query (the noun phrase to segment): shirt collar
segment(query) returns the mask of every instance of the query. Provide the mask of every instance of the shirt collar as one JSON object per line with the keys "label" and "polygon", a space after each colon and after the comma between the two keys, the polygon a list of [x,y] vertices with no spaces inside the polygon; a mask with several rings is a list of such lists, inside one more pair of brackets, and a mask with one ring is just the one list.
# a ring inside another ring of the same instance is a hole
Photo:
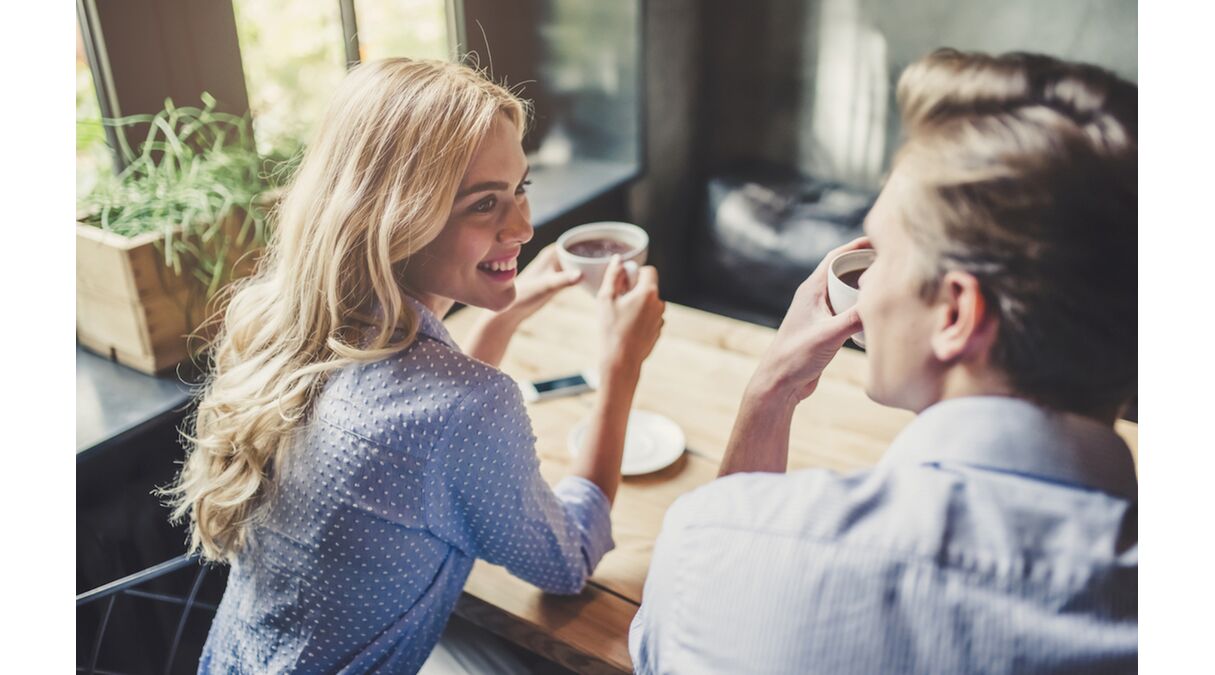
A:
{"label": "shirt collar", "polygon": [[441,319],[422,302],[411,296],[405,295],[406,303],[415,311],[419,319],[419,334],[441,342],[454,349],[459,349],[447,330]]}
{"label": "shirt collar", "polygon": [[883,459],[883,463],[958,464],[1043,478],[1049,480],[1091,488],[1133,500],[1137,500],[1137,480],[1130,448],[1112,428],[1082,416],[1045,409],[1021,399],[997,396],[974,396],[942,401],[923,411],[898,435]]}

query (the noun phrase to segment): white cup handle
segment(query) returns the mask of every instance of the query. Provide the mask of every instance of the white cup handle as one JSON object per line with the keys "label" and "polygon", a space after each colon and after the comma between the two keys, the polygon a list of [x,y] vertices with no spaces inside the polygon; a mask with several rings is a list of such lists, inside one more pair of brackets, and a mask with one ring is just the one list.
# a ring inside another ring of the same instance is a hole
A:
{"label": "white cup handle", "polygon": [[635,261],[629,260],[623,263],[623,266],[629,281],[629,288],[632,288],[637,282],[639,274],[639,266]]}

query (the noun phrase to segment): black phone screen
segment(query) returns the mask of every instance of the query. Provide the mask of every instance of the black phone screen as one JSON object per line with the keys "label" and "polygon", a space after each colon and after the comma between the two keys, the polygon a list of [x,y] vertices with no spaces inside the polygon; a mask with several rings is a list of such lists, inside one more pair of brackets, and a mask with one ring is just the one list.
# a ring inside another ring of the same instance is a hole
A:
{"label": "black phone screen", "polygon": [[548,380],[539,381],[532,383],[537,392],[541,394],[547,393],[561,389],[572,387],[583,387],[587,385],[586,381],[580,374],[566,377]]}

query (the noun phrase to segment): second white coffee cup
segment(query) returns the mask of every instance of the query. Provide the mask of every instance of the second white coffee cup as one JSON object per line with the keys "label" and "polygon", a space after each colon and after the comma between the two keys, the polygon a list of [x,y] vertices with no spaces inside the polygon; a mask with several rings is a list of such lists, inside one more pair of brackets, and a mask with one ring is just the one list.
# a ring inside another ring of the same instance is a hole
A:
{"label": "second white coffee cup", "polygon": [[[848,273],[862,272],[871,266],[875,260],[877,254],[871,249],[860,249],[841,254],[831,261],[828,268],[828,294],[830,303],[833,310],[837,315],[847,310],[856,304],[859,294],[859,288],[846,283],[840,277],[853,276]],[[860,347],[865,348],[863,331],[851,335],[854,342]]]}

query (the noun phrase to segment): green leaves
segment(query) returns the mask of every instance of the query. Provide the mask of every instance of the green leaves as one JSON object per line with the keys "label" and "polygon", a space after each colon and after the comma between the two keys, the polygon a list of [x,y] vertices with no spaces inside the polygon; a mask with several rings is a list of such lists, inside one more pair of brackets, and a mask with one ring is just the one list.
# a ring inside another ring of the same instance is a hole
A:
{"label": "green leaves", "polygon": [[[179,275],[189,267],[209,298],[229,280],[238,253],[266,244],[267,193],[288,182],[299,157],[261,157],[253,147],[249,118],[216,111],[217,99],[205,92],[201,95],[202,107],[179,107],[166,98],[165,109],[154,115],[134,115],[102,122],[118,129],[119,150],[127,166],[121,173],[101,178],[95,189],[77,204],[85,222],[127,237],[153,232],[162,232],[165,265]],[[127,141],[127,129],[144,127],[148,130],[136,153]]]}

